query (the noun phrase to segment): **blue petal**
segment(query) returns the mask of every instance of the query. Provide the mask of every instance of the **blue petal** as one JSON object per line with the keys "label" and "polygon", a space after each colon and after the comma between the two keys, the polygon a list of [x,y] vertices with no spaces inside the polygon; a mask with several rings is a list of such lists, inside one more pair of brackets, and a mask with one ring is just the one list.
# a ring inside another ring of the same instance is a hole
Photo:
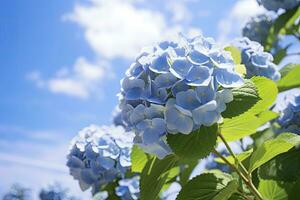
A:
{"label": "blue petal", "polygon": [[216,97],[216,88],[215,90],[213,82],[212,80],[208,86],[200,86],[196,87],[195,91],[196,91],[198,99],[200,100],[201,104],[204,104],[210,101],[215,99]]}
{"label": "blue petal", "polygon": [[147,119],[158,118],[163,118],[163,113],[165,109],[164,106],[153,104],[151,104],[149,108],[148,106],[145,110],[145,114],[147,118]]}
{"label": "blue petal", "polygon": [[196,124],[200,125],[204,124],[203,125],[209,126],[218,121],[219,114],[216,112],[215,111],[217,107],[217,105],[216,101],[213,100],[203,105],[192,111],[193,115],[193,119]]}
{"label": "blue petal", "polygon": [[185,77],[188,73],[192,66],[192,65],[185,57],[183,58],[177,58],[172,60],[172,62],[173,62],[171,66],[170,71],[173,75],[180,79],[184,79]]}
{"label": "blue petal", "polygon": [[201,105],[196,93],[195,90],[189,89],[190,90],[180,92],[176,94],[176,104],[181,107],[185,109],[192,110],[200,106]]}
{"label": "blue petal", "polygon": [[167,128],[173,131],[176,131],[184,134],[188,134],[192,132],[193,128],[193,121],[190,117],[183,114],[176,108],[174,107],[168,107],[165,113],[165,119],[167,124]]}
{"label": "blue petal", "polygon": [[145,119],[145,109],[146,109],[144,105],[143,104],[139,104],[138,106],[134,108],[130,115],[129,119],[131,124],[135,125],[141,121]]}
{"label": "blue petal", "polygon": [[173,97],[174,95],[175,97],[177,93],[182,91],[186,91],[190,88],[189,87],[185,82],[186,81],[180,80],[182,81],[179,81],[176,83],[175,84],[171,89]]}
{"label": "blue petal", "polygon": [[165,103],[168,96],[168,93],[166,89],[164,88],[158,88],[156,84],[153,81],[151,84],[151,93],[150,97],[147,98],[147,100],[153,103],[162,104],[164,104]]}
{"label": "blue petal", "polygon": [[215,70],[215,74],[216,80],[219,84],[225,88],[229,88],[238,87],[242,85],[243,85],[244,82],[241,76],[238,74],[232,71],[228,71],[227,69],[220,68],[216,68]]}
{"label": "blue petal", "polygon": [[207,68],[209,67],[201,66],[195,66],[197,65],[193,66],[186,77],[187,83],[187,85],[194,86],[206,86],[210,83],[212,76],[212,69]]}
{"label": "blue petal", "polygon": [[90,184],[90,185],[95,183],[97,179],[97,176],[93,173],[91,169],[83,169],[81,172],[81,177],[82,181],[83,181],[88,184]]}
{"label": "blue petal", "polygon": [[161,74],[156,77],[154,81],[158,88],[169,88],[173,86],[177,81],[177,78],[171,73],[164,73],[166,74]]}
{"label": "blue petal", "polygon": [[189,55],[188,58],[190,62],[196,65],[202,65],[209,62],[210,60],[210,58],[208,56],[201,52],[196,50],[192,50]]}
{"label": "blue petal", "polygon": [[150,68],[153,72],[158,73],[165,73],[169,72],[168,54],[167,52],[166,52],[161,55],[160,55],[154,59],[153,60],[150,66]]}

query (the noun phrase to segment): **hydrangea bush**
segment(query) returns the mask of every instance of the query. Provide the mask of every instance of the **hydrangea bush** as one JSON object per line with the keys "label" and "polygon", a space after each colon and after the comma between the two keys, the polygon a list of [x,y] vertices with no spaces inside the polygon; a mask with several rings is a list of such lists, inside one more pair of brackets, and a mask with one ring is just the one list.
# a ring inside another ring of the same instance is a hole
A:
{"label": "hydrangea bush", "polygon": [[271,27],[274,22],[274,14],[270,13],[265,13],[249,18],[251,19],[247,22],[242,30],[242,35],[245,37],[250,38],[248,39],[261,43],[259,44],[264,44],[269,33]]}
{"label": "hydrangea bush", "polygon": [[257,0],[257,2],[261,5],[262,5],[268,10],[274,11],[278,11],[279,9],[283,9],[288,10],[300,5],[300,0]]}
{"label": "hydrangea bush", "polygon": [[[173,200],[211,199],[238,200],[256,200],[299,199],[300,170],[299,166],[300,124],[300,95],[284,97],[283,106],[279,106],[282,98],[276,98],[282,96],[284,92],[293,93],[294,89],[300,87],[300,64],[294,64],[295,60],[290,60],[288,47],[275,52],[279,46],[277,42],[289,43],[288,36],[293,36],[295,42],[299,42],[299,21],[300,11],[297,5],[293,8],[289,5],[291,1],[264,1],[259,2],[270,10],[281,10],[272,16],[267,13],[254,17],[243,30],[243,38],[239,38],[230,44],[221,47],[211,38],[200,36],[188,38],[181,35],[177,40],[167,40],[143,49],[130,66],[121,82],[121,90],[118,95],[119,101],[118,108],[114,114],[114,126],[91,126],[84,129],[72,141],[67,164],[73,177],[78,181],[82,190],[93,187],[94,200],[115,199],[129,200],[133,199],[150,200],[156,199]],[[194,174],[200,161],[210,161],[201,174]],[[252,142],[239,146],[240,150],[236,152],[234,144],[247,139]],[[278,6],[268,6],[276,2]],[[180,186],[174,189],[172,185]]]}
{"label": "hydrangea bush", "polygon": [[84,190],[88,189],[89,187],[93,187],[94,192],[97,192],[100,187],[120,177],[124,177],[126,172],[131,165],[130,158],[131,149],[133,144],[133,134],[130,132],[125,132],[122,127],[108,126],[98,127],[100,126],[92,125],[85,128],[79,132],[78,136],[75,137],[71,143],[70,151],[67,157],[67,165],[70,169],[70,173],[74,179],[78,180],[81,189]]}
{"label": "hydrangea bush", "polygon": [[282,104],[282,105],[279,109],[280,116],[277,120],[281,128],[280,132],[292,132],[300,135],[300,93],[299,93],[295,95],[290,94],[285,96],[284,98],[284,102],[280,104]]}
{"label": "hydrangea bush", "polygon": [[247,78],[250,78],[254,76],[262,76],[266,77],[275,81],[279,80],[281,75],[280,74],[278,68],[273,62],[273,57],[270,53],[266,52],[264,52],[264,48],[263,47],[260,43],[253,41],[249,40],[248,38],[244,37],[245,38],[240,38],[233,42],[233,45],[237,47],[241,52],[242,64],[244,64],[247,70],[246,75]]}
{"label": "hydrangea bush", "polygon": [[140,145],[146,152],[153,153],[162,158],[172,152],[166,142],[166,134],[189,134],[194,130],[198,129],[202,126],[210,126],[222,120],[221,114],[226,108],[226,104],[233,100],[233,97],[230,89],[238,87],[243,84],[243,78],[236,72],[234,63],[230,53],[217,46],[211,38],[207,38],[200,36],[190,39],[181,36],[179,41],[164,41],[154,46],[142,51],[126,73],[126,77],[121,81],[120,106],[122,117],[126,124],[136,134],[134,142]]}

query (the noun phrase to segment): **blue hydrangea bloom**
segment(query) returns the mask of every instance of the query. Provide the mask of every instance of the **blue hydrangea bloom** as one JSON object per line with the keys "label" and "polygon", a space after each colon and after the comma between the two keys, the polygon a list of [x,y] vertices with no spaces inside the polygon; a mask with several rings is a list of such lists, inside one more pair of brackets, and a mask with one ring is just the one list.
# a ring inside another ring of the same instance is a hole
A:
{"label": "blue hydrangea bloom", "polygon": [[282,104],[280,108],[278,108],[279,112],[280,112],[280,116],[277,120],[278,123],[280,124],[281,128],[280,132],[292,132],[300,135],[300,95],[299,93],[295,95],[290,94],[285,96],[284,98],[284,102]]}
{"label": "blue hydrangea bloom", "polygon": [[128,179],[122,179],[118,182],[119,184],[115,189],[116,195],[120,197],[121,200],[135,200],[139,199],[140,190],[139,187],[139,176],[135,176],[135,177]]}
{"label": "blue hydrangea bloom", "polygon": [[269,33],[269,29],[270,29],[273,23],[274,19],[274,14],[268,13],[264,13],[266,14],[261,14],[253,17],[248,21],[242,30],[242,34],[244,37],[248,37],[249,39],[260,43],[260,44],[264,44],[267,37]]}
{"label": "blue hydrangea bloom", "polygon": [[268,10],[274,11],[278,11],[280,9],[288,10],[300,5],[300,0],[257,0],[257,2],[261,5],[262,5]]}
{"label": "blue hydrangea bloom", "polygon": [[181,186],[178,182],[173,182],[166,190],[162,192],[161,197],[160,199],[163,200],[176,200],[176,198],[180,191],[182,187]]}
{"label": "blue hydrangea bloom", "polygon": [[[67,157],[67,165],[70,169],[70,173],[75,179],[79,181],[80,189],[85,190],[91,187],[97,189],[119,177],[123,177],[126,171],[131,165],[130,155],[133,144],[134,133],[130,132],[126,132],[121,126],[104,126],[100,127],[95,125],[91,125],[80,131],[78,135],[72,141],[70,151]],[[93,191],[97,193],[97,190]]]}
{"label": "blue hydrangea bloom", "polygon": [[76,200],[77,198],[69,196],[68,194],[68,190],[63,188],[62,187],[60,184],[56,183],[57,184],[51,185],[46,189],[42,189],[39,194],[39,196],[40,200]]}
{"label": "blue hydrangea bloom", "polygon": [[119,105],[124,123],[131,130],[135,132],[135,137],[134,142],[147,152],[154,154],[161,158],[171,153],[171,149],[166,142],[166,136],[168,133],[173,134],[189,134],[194,130],[204,126],[209,126],[221,120],[221,114],[226,108],[226,104],[233,99],[231,89],[237,87],[241,86],[244,82],[240,74],[236,72],[233,60],[229,52],[225,51],[213,41],[213,39],[200,36],[191,39],[181,36],[175,41],[164,41],[152,47],[144,49],[127,71],[125,77],[121,82],[121,91],[119,95]]}
{"label": "blue hydrangea bloom", "polygon": [[281,76],[278,69],[278,66],[273,63],[273,58],[271,54],[267,52],[264,52],[263,46],[261,46],[258,42],[252,41],[245,37],[235,40],[232,44],[237,47],[241,52],[242,60],[242,64],[244,64],[246,68],[247,72],[245,77],[250,78],[253,76],[264,76],[275,81],[279,80]]}

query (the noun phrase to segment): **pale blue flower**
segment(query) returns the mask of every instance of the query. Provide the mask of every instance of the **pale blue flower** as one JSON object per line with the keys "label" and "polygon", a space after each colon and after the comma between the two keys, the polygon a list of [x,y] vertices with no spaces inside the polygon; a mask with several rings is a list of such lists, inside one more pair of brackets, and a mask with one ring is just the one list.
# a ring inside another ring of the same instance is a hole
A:
{"label": "pale blue flower", "polygon": [[139,199],[140,194],[139,183],[139,177],[137,176],[134,177],[129,179],[122,179],[118,182],[119,184],[115,189],[116,195],[122,200],[135,200]]}
{"label": "pale blue flower", "polygon": [[[222,91],[225,87],[229,89],[241,86],[244,82],[241,76],[236,72],[233,60],[230,53],[224,50],[220,46],[216,45],[213,39],[200,36],[190,39],[182,36],[176,41],[164,41],[147,50],[143,50],[136,60],[131,66],[122,82],[122,87],[119,96],[120,103],[119,105],[122,115],[122,119],[127,129],[135,132],[134,144],[137,144],[147,152],[153,153],[161,159],[172,152],[166,141],[167,134],[189,134],[202,126],[209,126],[221,120],[221,111],[225,111],[228,101],[218,95],[218,91]],[[210,102],[215,102],[213,109]]]}
{"label": "pale blue flower", "polygon": [[147,119],[142,121],[136,126],[139,131],[142,135],[143,142],[146,144],[150,144],[159,141],[160,137],[164,135],[166,132],[166,125],[164,120],[160,118],[155,118],[151,119]]}
{"label": "pale blue flower", "polygon": [[209,68],[205,66],[200,66],[196,65],[192,67],[186,77],[187,85],[192,86],[207,86],[210,82],[212,78],[212,75],[213,69],[209,69]]}
{"label": "pale blue flower", "polygon": [[220,118],[221,116],[219,112],[217,110],[217,102],[214,100],[211,101],[199,107],[192,111],[193,117],[194,122],[198,125],[201,125],[210,126],[217,122]]}
{"label": "pale blue flower", "polygon": [[299,93],[294,95],[290,94],[285,96],[284,99],[283,105],[279,108],[280,117],[277,120],[281,127],[281,130],[278,132],[292,132],[298,134],[300,134],[300,95]]}
{"label": "pale blue flower", "polygon": [[261,44],[265,44],[267,36],[269,35],[269,31],[274,21],[274,14],[270,13],[264,13],[266,14],[261,14],[253,17],[248,21],[242,30],[242,34],[244,37],[248,37],[250,40],[258,42]]}
{"label": "pale blue flower", "polygon": [[257,2],[261,5],[262,5],[268,10],[274,11],[278,11],[280,9],[288,10],[291,9],[295,8],[295,7],[300,5],[300,0],[257,0]]}
{"label": "pale blue flower", "polygon": [[166,190],[162,192],[161,196],[161,200],[176,200],[176,198],[179,193],[181,189],[182,188],[180,184],[176,182],[173,182]]}
{"label": "pale blue flower", "polygon": [[185,79],[189,72],[192,67],[192,63],[188,61],[185,57],[181,57],[177,58],[173,58],[172,60],[172,63],[170,68],[170,72],[175,76],[180,79]]}
{"label": "pale blue flower", "polygon": [[198,98],[196,91],[192,89],[188,89],[190,90],[178,92],[176,95],[176,99],[175,97],[176,103],[177,105],[185,109],[192,110],[200,106],[201,104]]}
{"label": "pale blue flower", "polygon": [[165,114],[165,118],[167,125],[168,130],[173,133],[177,133],[177,132],[185,134],[189,134],[193,129],[193,122],[191,113],[183,111],[183,109],[179,109],[179,107],[176,107],[175,103],[175,99],[170,99],[167,104],[167,108]]}
{"label": "pale blue flower", "polygon": [[79,181],[80,189],[85,190],[92,186],[94,192],[102,186],[112,181],[117,178],[124,176],[126,171],[131,165],[130,158],[130,154],[133,144],[134,133],[130,132],[126,132],[121,126],[117,127],[113,126],[107,127],[101,127],[94,125],[85,128],[79,132],[79,135],[72,140],[70,151],[67,157],[67,165],[73,178]]}
{"label": "pale blue flower", "polygon": [[250,78],[254,76],[264,76],[275,81],[279,80],[281,75],[280,74],[278,68],[273,62],[273,58],[271,54],[263,51],[263,47],[257,42],[249,40],[249,39],[244,37],[236,40],[232,44],[237,47],[241,52],[242,62],[242,64],[244,64],[246,68],[246,78]]}

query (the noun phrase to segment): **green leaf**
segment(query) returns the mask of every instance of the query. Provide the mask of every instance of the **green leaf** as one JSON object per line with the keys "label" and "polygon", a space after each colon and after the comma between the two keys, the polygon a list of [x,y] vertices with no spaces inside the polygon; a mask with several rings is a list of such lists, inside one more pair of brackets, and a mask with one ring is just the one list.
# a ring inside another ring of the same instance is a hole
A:
{"label": "green leaf", "polygon": [[195,168],[198,163],[198,160],[193,160],[191,161],[182,167],[180,175],[180,183],[182,186],[186,184],[188,181],[191,174]]}
{"label": "green leaf", "polygon": [[[236,155],[237,159],[241,162],[248,158],[252,153],[253,151],[253,149],[250,149],[248,150]],[[226,158],[231,164],[235,164],[235,161],[233,157],[231,156],[227,156]],[[222,159],[217,157],[217,158],[214,159],[215,161],[219,163],[226,164]]]}
{"label": "green leaf", "polygon": [[299,191],[300,185],[300,177],[295,183],[289,192],[289,196],[288,194],[289,198],[287,199],[291,200],[295,200],[299,199],[300,193],[300,189]]}
{"label": "green leaf", "polygon": [[273,63],[278,64],[280,63],[283,58],[287,55],[287,48],[283,48],[279,49],[273,57],[274,57]]}
{"label": "green leaf", "polygon": [[196,130],[191,133],[187,135],[181,134],[168,134],[167,137],[167,141],[174,153],[179,156],[182,161],[186,162],[190,160],[197,160],[206,157],[214,148],[216,144],[217,136],[217,132],[218,128],[216,123],[210,127],[202,126],[201,125],[200,129]]}
{"label": "green leaf", "polygon": [[283,185],[278,182],[271,180],[260,180],[258,190],[264,198],[266,200],[287,200],[288,198],[288,194],[286,190],[287,185]]}
{"label": "green leaf", "polygon": [[258,91],[259,96],[260,100],[247,112],[251,113],[258,114],[269,109],[274,103],[277,97],[278,91],[277,87],[275,82],[265,77],[257,76],[256,77],[252,77],[251,79],[255,85]]}
{"label": "green leaf", "polygon": [[229,103],[226,105],[226,109],[222,114],[223,117],[228,118],[234,117],[239,115],[247,111],[252,107],[260,100],[259,95],[259,94],[256,87],[253,82],[249,80],[245,80],[245,82],[242,86],[238,88],[234,88],[232,91],[234,100]]}
{"label": "green leaf", "polygon": [[287,73],[286,74],[282,79],[280,79],[277,85],[280,92],[294,88],[300,86],[300,64],[296,64],[298,65],[294,65],[291,70]]}
{"label": "green leaf", "polygon": [[146,164],[141,174],[140,185],[141,191],[140,196],[141,194],[141,200],[155,200],[159,199],[159,194],[162,188],[167,180],[169,176],[169,174],[172,168],[176,166],[178,162],[178,158],[174,155],[170,155],[161,160],[155,157],[151,158]]}
{"label": "green leaf", "polygon": [[131,160],[132,164],[131,169],[132,172],[138,172],[138,173],[142,171],[148,160],[148,158],[147,156],[142,149],[141,149],[136,145],[134,145],[132,151],[131,156]]}
{"label": "green leaf", "polygon": [[272,48],[274,43],[278,40],[278,35],[281,34],[286,34],[288,29],[290,29],[293,25],[299,16],[300,14],[300,9],[296,7],[293,9],[289,10],[278,16],[273,24],[269,30],[268,38],[267,36],[265,43],[264,41],[264,46],[267,51],[271,49]]}
{"label": "green leaf", "polygon": [[266,110],[268,111],[263,112],[258,115],[258,119],[259,119],[262,125],[270,121],[271,120],[272,120],[278,117],[279,116],[278,113],[272,111]]}
{"label": "green leaf", "polygon": [[229,175],[224,173],[220,174],[204,173],[194,178],[187,183],[178,194],[177,200],[196,200],[194,199],[203,200],[225,200],[230,198],[232,194],[236,192],[238,187],[238,184],[236,180],[232,180],[232,177]]}
{"label": "green leaf", "polygon": [[300,176],[300,151],[299,149],[297,150],[289,151],[285,153],[279,155],[274,158],[260,167],[258,171],[259,175],[260,178],[265,179],[271,179],[279,181],[296,181]]}
{"label": "green leaf", "polygon": [[237,65],[241,63],[241,53],[239,49],[237,47],[233,46],[228,46],[224,48],[226,49],[225,50],[230,52],[235,64]]}
{"label": "green leaf", "polygon": [[281,68],[281,70],[279,71],[281,75],[281,78],[285,77],[291,70],[299,66],[299,64],[295,64],[289,63],[291,64],[288,64]]}
{"label": "green leaf", "polygon": [[250,159],[249,173],[250,172],[251,172],[259,167],[273,158],[278,155],[286,152],[292,148],[296,145],[300,144],[300,136],[297,135],[292,133],[281,133],[277,138],[269,140],[265,142],[254,151]]}
{"label": "green leaf", "polygon": [[248,114],[246,113],[230,119],[225,118],[223,122],[220,127],[220,130],[226,141],[233,141],[238,140],[244,137],[255,133],[258,127],[262,126],[261,122],[258,117],[257,117],[252,114]]}

